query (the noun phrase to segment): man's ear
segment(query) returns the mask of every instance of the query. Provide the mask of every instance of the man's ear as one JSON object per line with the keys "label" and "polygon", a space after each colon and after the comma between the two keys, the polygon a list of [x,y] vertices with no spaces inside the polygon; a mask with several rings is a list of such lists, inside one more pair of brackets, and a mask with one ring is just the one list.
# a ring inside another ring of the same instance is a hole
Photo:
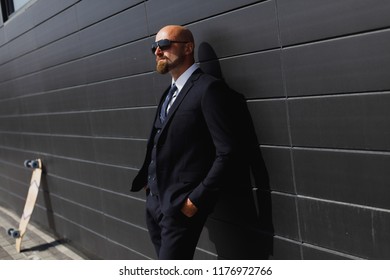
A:
{"label": "man's ear", "polygon": [[194,51],[194,43],[190,42],[189,42],[185,44],[185,54],[188,55],[192,54]]}

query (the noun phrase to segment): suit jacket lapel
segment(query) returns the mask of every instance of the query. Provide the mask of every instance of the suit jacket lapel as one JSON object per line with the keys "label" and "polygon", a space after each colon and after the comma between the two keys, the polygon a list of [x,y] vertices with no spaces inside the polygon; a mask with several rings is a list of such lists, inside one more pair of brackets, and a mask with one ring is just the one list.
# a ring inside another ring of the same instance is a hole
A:
{"label": "suit jacket lapel", "polygon": [[[177,97],[172,106],[169,110],[167,117],[167,118],[164,123],[162,129],[164,129],[166,125],[170,122],[170,120],[174,115],[176,111],[187,94],[192,87],[194,82],[198,79],[203,72],[199,67],[190,77],[187,81]],[[161,103],[160,106],[158,107],[161,107]]]}

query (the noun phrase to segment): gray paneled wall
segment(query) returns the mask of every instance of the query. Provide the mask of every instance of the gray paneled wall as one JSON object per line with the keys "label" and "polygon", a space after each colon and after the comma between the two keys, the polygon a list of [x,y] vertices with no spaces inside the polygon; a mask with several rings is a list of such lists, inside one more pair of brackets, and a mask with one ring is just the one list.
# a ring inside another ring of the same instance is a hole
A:
{"label": "gray paneled wall", "polygon": [[[274,0],[260,1],[248,0],[226,1],[172,0],[168,1],[38,0],[23,12],[0,24],[0,203],[18,213],[22,211],[31,172],[22,167],[23,159],[39,157],[43,159],[46,171],[33,220],[94,258],[113,259],[135,259],[154,258],[144,219],[144,193],[129,193],[129,185],[143,160],[146,142],[159,97],[169,82],[169,77],[154,73],[154,58],[149,48],[155,34],[162,26],[173,23],[188,26],[193,32],[197,42],[196,59],[206,71],[222,76],[232,88],[246,96],[269,177],[269,184],[262,186],[256,197],[261,201],[260,214],[270,225],[263,227],[248,202],[252,195],[238,194],[230,200],[229,209],[218,208],[208,222],[199,242],[196,259],[228,259],[253,257],[280,259],[334,259],[353,258],[390,259],[390,242],[387,234],[390,229],[390,174],[390,78],[390,2],[385,0]],[[244,252],[251,247],[254,252]]]}

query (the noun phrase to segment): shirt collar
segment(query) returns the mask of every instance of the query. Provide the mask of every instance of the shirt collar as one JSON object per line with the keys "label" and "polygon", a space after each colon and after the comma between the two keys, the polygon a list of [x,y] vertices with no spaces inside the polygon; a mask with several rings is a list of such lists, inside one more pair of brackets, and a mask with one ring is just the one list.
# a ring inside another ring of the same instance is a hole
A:
{"label": "shirt collar", "polygon": [[172,78],[172,84],[174,83],[176,86],[178,90],[177,90],[179,93],[184,86],[187,81],[190,77],[199,67],[197,64],[194,64],[186,70],[175,82]]}

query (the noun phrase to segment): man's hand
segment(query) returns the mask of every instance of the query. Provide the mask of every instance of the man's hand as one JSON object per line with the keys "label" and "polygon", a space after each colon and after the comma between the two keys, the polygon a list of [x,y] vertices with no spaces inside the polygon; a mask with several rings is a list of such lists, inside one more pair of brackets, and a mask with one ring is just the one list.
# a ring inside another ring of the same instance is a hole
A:
{"label": "man's hand", "polygon": [[188,197],[184,204],[182,208],[181,207],[181,212],[186,216],[190,218],[194,216],[197,213],[198,209],[191,201]]}

